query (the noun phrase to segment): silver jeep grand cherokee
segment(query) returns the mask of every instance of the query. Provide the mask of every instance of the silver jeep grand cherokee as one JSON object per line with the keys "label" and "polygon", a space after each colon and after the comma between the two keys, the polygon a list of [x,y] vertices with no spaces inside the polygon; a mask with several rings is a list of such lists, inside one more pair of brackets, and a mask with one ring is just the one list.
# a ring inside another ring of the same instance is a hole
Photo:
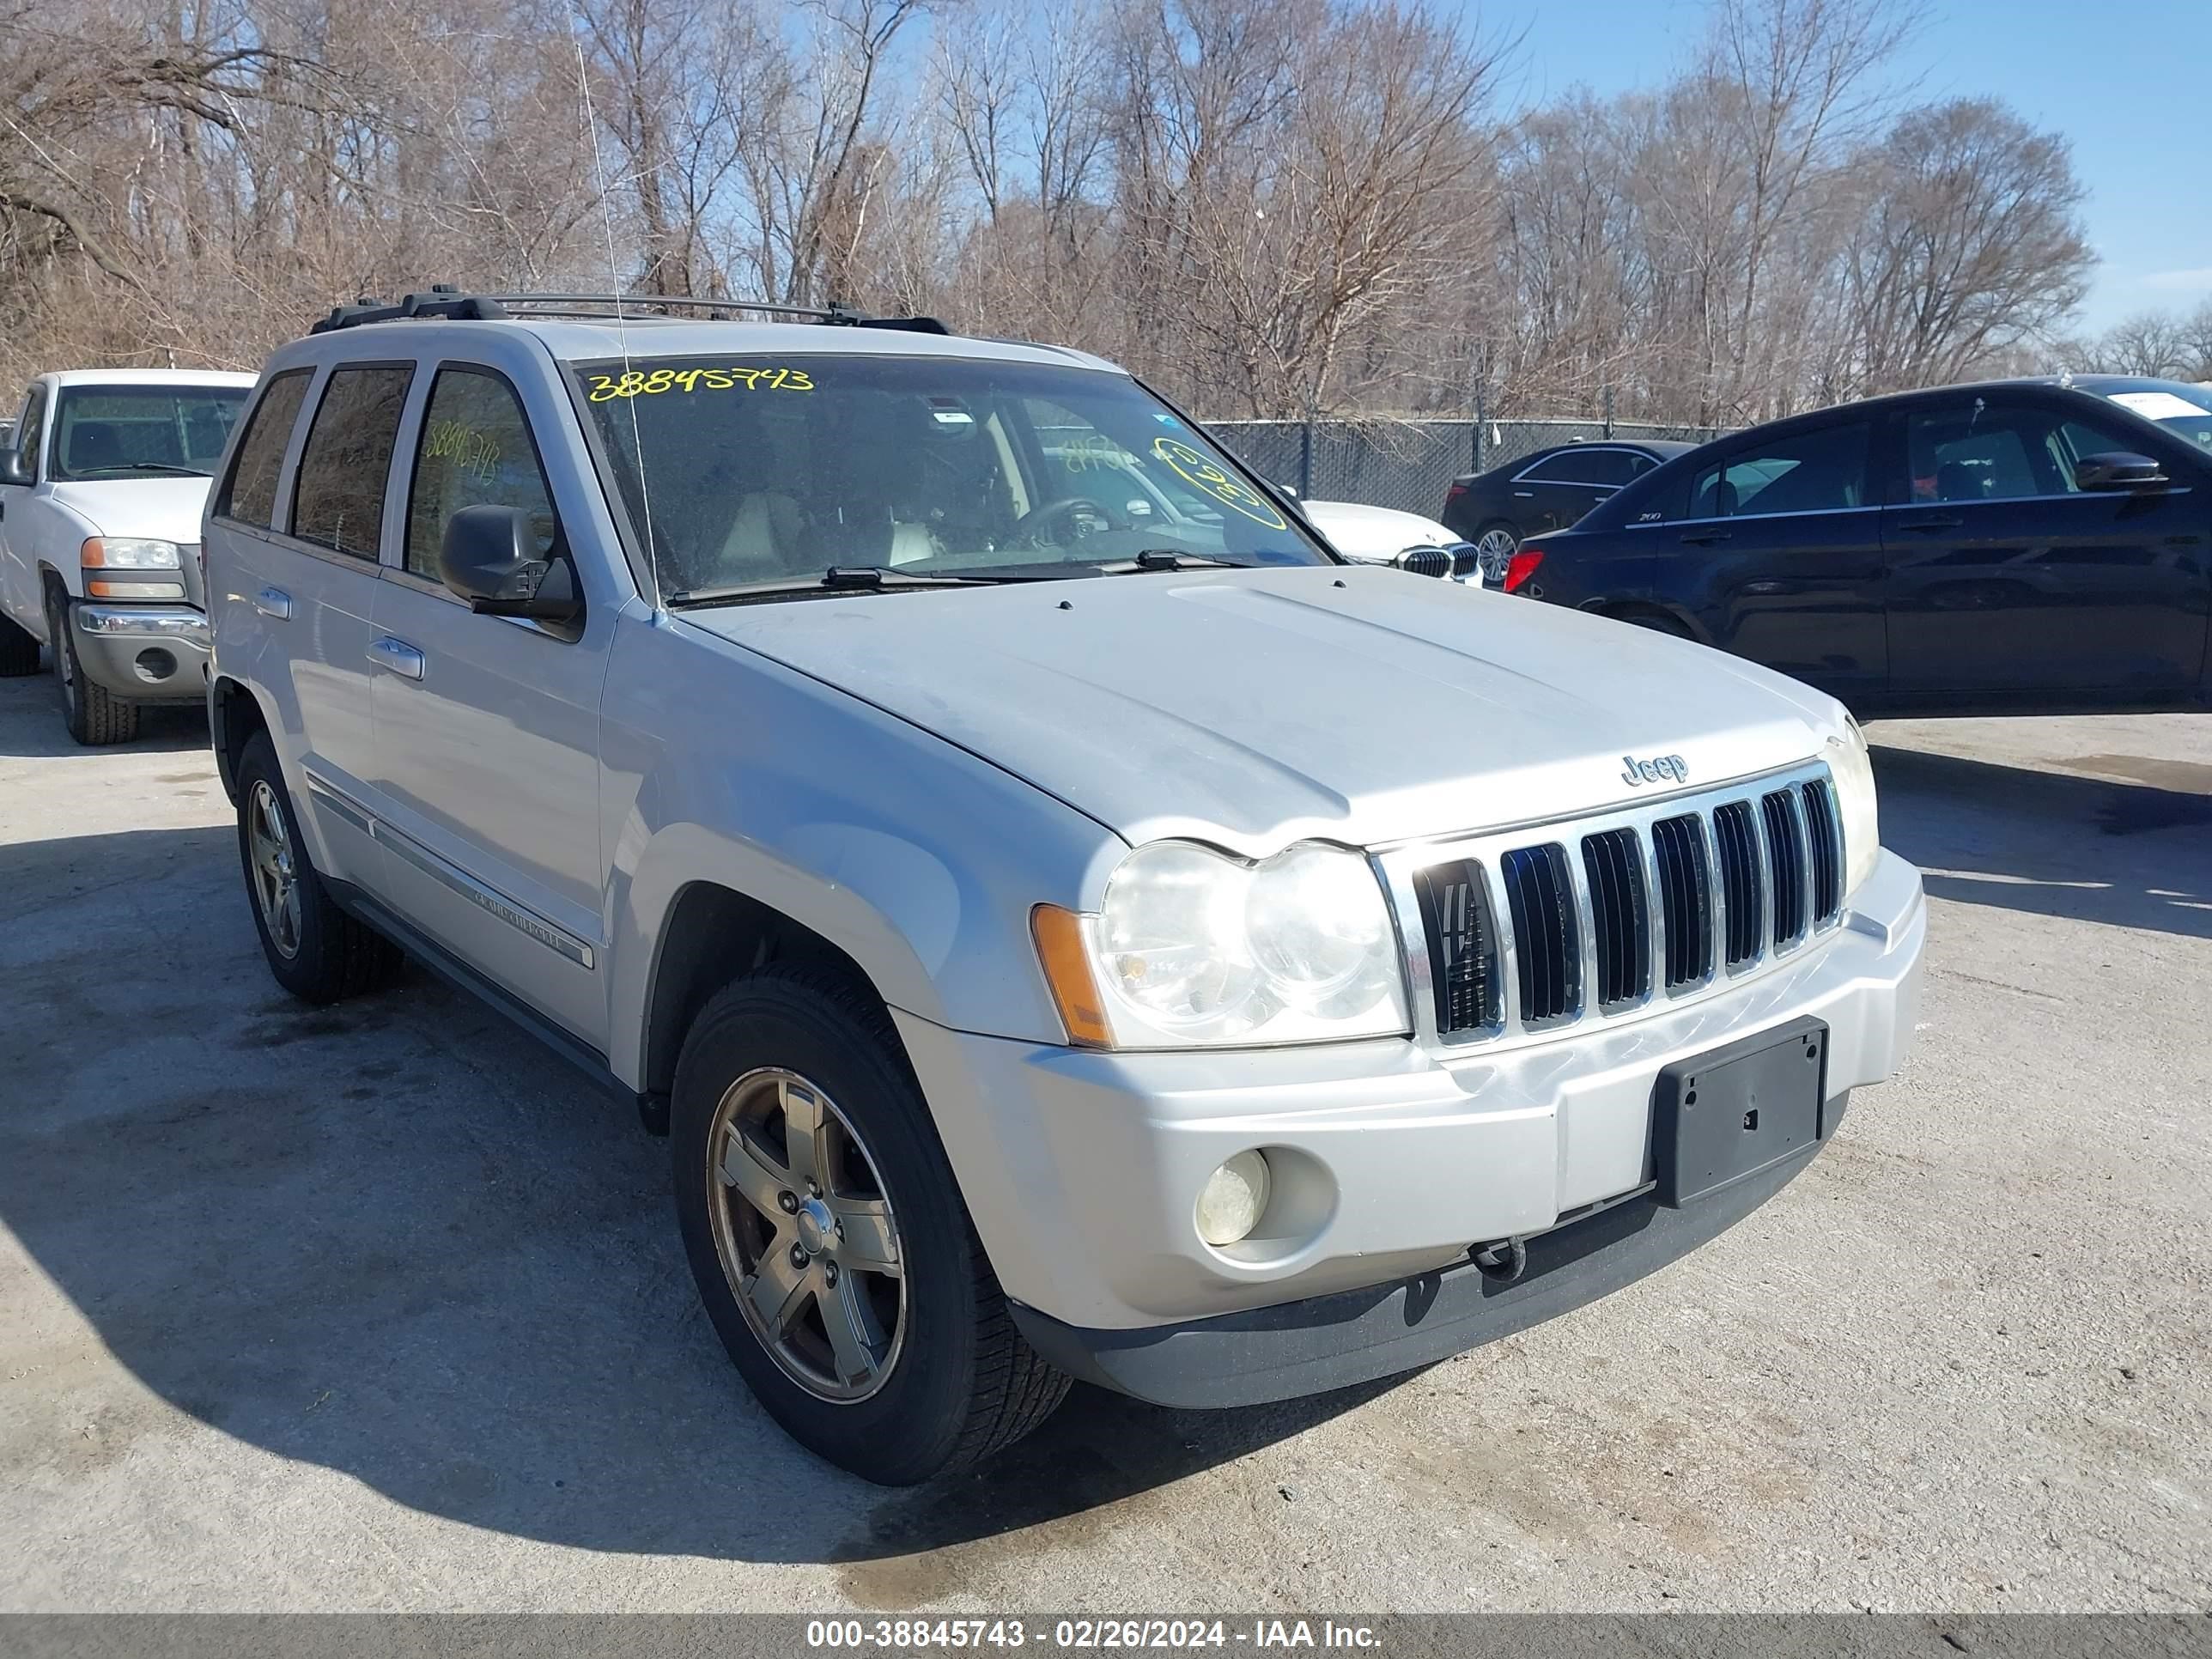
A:
{"label": "silver jeep grand cherokee", "polygon": [[314,1002],[370,988],[407,953],[484,996],[666,1128],[681,1232],[709,1316],[759,1400],[804,1444],[873,1480],[911,1483],[974,1460],[1036,1425],[1076,1376],[1177,1407],[1266,1401],[1413,1369],[1589,1302],[1708,1240],[1778,1191],[1834,1133],[1850,1089],[1888,1075],[1912,1030],[1925,913],[1917,872],[1881,848],[1866,746],[1834,700],[1735,659],[1647,632],[1334,557],[1285,501],[1126,373],[1074,350],[957,337],[923,320],[698,321],[440,292],[340,312],[270,359],[208,508],[213,730],[258,931],[277,980]]}

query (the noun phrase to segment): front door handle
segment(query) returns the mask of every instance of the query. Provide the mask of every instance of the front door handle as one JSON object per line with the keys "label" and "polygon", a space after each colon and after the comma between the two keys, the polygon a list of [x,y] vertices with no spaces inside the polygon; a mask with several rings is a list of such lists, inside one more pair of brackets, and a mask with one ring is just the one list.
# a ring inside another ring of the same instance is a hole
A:
{"label": "front door handle", "polygon": [[1963,526],[1964,519],[1956,515],[1937,515],[1902,523],[1897,526],[1902,531],[1922,533],[1930,533],[1956,529]]}
{"label": "front door handle", "polygon": [[1516,490],[1511,493],[1516,499],[1533,499],[1534,492],[1527,490]]}
{"label": "front door handle", "polygon": [[426,659],[421,650],[398,639],[387,635],[376,638],[368,647],[368,653],[371,660],[391,672],[416,681],[424,678]]}
{"label": "front door handle", "polygon": [[262,588],[254,597],[252,602],[255,610],[262,615],[278,620],[289,620],[292,611],[292,602],[289,595],[283,590],[271,586]]}
{"label": "front door handle", "polygon": [[1740,592],[1746,596],[1771,596],[1783,593],[1789,591],[1786,584],[1781,580],[1766,580],[1746,582]]}

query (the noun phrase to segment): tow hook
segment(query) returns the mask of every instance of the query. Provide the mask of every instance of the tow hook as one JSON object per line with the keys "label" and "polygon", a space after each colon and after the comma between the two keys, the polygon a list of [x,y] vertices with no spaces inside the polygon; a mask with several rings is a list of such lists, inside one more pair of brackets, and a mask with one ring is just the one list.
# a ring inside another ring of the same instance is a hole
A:
{"label": "tow hook", "polygon": [[1518,1279],[1525,1271],[1527,1258],[1525,1244],[1518,1237],[1474,1247],[1469,1251],[1473,1261],[1486,1279],[1498,1284],[1510,1284]]}

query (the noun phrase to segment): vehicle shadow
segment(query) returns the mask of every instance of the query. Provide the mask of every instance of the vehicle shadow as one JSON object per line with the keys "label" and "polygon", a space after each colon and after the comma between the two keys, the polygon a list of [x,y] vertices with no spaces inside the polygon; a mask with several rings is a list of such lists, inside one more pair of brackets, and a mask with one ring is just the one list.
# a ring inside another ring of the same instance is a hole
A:
{"label": "vehicle shadow", "polygon": [[[2206,768],[2204,792],[2119,776],[2094,777],[1881,744],[1878,730],[1873,749],[1884,843],[1922,868],[1927,892],[1942,899],[2198,938],[2212,936],[2212,778]],[[2171,766],[2170,774],[2193,781],[2191,768]],[[2101,763],[2125,757],[2092,757]]]}
{"label": "vehicle shadow", "polygon": [[[289,1000],[266,975],[240,884],[232,830],[222,826],[0,845],[0,1267],[13,1240],[63,1292],[124,1370],[80,1389],[12,1392],[13,1437],[38,1462],[64,1456],[81,1423],[97,1421],[106,1456],[179,1432],[177,1412],[260,1449],[337,1470],[413,1509],[520,1536],[603,1551],[837,1564],[852,1602],[886,1607],[957,1593],[1006,1553],[1103,1525],[1144,1524],[1161,1491],[1351,1409],[1389,1385],[1229,1414],[1173,1413],[1081,1389],[1037,1435],[975,1472],[906,1492],[872,1488],[800,1452],[754,1404],[702,1315],[669,1210],[665,1143],[644,1136],[631,1113],[469,999],[418,973],[386,993],[322,1010]],[[63,878],[92,862],[110,878],[77,892]]]}
{"label": "vehicle shadow", "polygon": [[196,702],[145,705],[142,709],[138,735],[129,743],[94,750],[76,744],[64,726],[60,696],[49,668],[40,675],[14,681],[0,681],[0,758],[51,758],[107,753],[160,752],[208,749],[208,724],[203,705]]}

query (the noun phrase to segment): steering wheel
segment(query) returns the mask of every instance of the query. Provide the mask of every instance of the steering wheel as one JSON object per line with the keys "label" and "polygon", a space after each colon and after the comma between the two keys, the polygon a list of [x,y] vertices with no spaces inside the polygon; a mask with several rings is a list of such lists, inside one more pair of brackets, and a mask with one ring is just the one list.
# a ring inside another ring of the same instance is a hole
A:
{"label": "steering wheel", "polygon": [[1063,498],[1038,507],[1024,514],[1008,531],[1008,544],[1037,548],[1044,544],[1040,531],[1062,519],[1070,519],[1069,529],[1073,538],[1079,540],[1096,532],[1097,526],[1085,526],[1073,515],[1087,513],[1108,530],[1126,530],[1133,527],[1129,518],[1094,498],[1079,495]]}

